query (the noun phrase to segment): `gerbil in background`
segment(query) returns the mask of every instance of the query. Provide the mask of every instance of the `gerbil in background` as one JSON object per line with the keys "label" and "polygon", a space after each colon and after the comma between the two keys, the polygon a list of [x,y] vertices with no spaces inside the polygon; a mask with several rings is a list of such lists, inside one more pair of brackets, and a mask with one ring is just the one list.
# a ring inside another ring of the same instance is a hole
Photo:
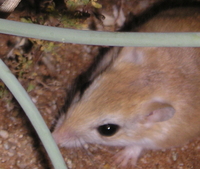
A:
{"label": "gerbil in background", "polygon": [[[125,148],[116,155],[116,161],[122,165],[125,165],[130,162],[135,165],[141,153],[145,149],[157,149],[170,148],[183,145],[193,139],[200,135],[200,48],[176,48],[154,47],[124,47],[119,52],[117,56],[113,55],[115,48],[107,54],[99,64],[91,77],[93,81],[80,98],[75,98],[67,113],[61,116],[53,133],[53,137],[59,145],[68,148],[82,146],[86,143],[92,143],[113,146],[122,146]],[[196,32],[200,31],[200,8],[176,8],[161,12],[153,18],[138,28],[138,32]]]}

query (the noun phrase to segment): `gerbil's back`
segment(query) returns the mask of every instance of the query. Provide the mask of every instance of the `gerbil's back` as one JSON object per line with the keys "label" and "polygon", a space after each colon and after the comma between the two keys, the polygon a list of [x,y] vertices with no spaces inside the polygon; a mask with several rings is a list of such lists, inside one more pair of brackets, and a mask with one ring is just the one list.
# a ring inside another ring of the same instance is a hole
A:
{"label": "gerbil's back", "polygon": [[181,8],[172,9],[164,11],[158,14],[157,16],[150,20],[138,29],[141,32],[198,32],[200,29],[200,8],[190,7],[192,8],[183,8],[179,7]]}

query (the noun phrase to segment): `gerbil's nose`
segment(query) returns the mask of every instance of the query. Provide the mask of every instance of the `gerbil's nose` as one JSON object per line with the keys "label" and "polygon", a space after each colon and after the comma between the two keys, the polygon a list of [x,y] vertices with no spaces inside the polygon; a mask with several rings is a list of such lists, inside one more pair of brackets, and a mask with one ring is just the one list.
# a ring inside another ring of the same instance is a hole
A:
{"label": "gerbil's nose", "polygon": [[53,131],[52,135],[56,143],[56,144],[60,144],[60,140],[61,141],[59,136],[59,132],[57,131]]}

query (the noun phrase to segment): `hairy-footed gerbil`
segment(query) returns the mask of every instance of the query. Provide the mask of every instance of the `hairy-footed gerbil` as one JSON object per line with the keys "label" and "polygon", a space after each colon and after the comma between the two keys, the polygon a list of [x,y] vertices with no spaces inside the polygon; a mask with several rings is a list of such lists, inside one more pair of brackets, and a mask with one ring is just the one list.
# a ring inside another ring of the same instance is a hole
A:
{"label": "hairy-footed gerbil", "polygon": [[[190,140],[200,135],[200,48],[177,48],[155,47],[123,47],[117,56],[113,56],[111,51],[108,56],[107,54],[92,76],[96,76],[90,86],[86,89],[81,98],[75,100],[69,109],[67,114],[62,116],[59,120],[54,132],[53,136],[57,143],[65,147],[72,147],[81,146],[86,143],[93,143],[114,146],[124,146],[124,150],[120,151],[117,161],[125,166],[129,160],[135,164],[143,149],[158,149],[169,148],[182,145],[186,143]],[[139,28],[138,32],[191,32],[200,31],[200,8],[175,8],[160,13]]]}

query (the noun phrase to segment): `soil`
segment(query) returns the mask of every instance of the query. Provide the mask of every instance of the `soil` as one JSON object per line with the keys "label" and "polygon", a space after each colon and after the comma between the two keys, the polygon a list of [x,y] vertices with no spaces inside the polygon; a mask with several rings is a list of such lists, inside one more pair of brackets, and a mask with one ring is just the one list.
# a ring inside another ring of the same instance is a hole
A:
{"label": "soil", "polygon": [[[0,34],[0,57],[6,64],[10,68],[12,72],[27,91],[29,95],[39,110],[47,125],[51,129],[55,122],[67,96],[66,94],[75,78],[87,69],[93,61],[98,53],[99,46],[92,46],[72,44],[68,44],[32,39],[23,38],[9,35]],[[0,82],[0,153],[0,169],[53,169],[50,161],[34,129],[20,106],[1,80]],[[32,22],[52,26],[66,27],[77,29],[88,29],[94,20],[97,28],[103,30],[114,31],[114,26],[103,27],[100,21],[93,16],[86,17],[87,13],[78,17],[73,18],[73,12],[68,13],[62,12],[66,10],[65,8],[55,14],[45,11],[43,2],[39,5],[35,1],[35,5],[32,1],[22,1],[18,8],[6,18],[10,20]],[[198,169],[200,166],[200,141],[198,137],[183,147],[175,148],[169,150],[151,151],[145,151],[135,167],[129,166],[123,168],[127,168],[142,169],[146,168],[153,169]],[[108,147],[96,145],[88,145],[85,149],[81,148],[71,149],[60,148],[62,154],[69,169],[88,169],[92,168],[107,169],[114,169],[121,168],[111,162],[114,155],[121,148],[113,147]],[[160,0],[124,0],[123,10],[126,17],[131,12],[135,14],[140,14],[149,7],[154,5]],[[113,6],[117,2],[113,0],[99,0],[98,2],[103,5],[99,12],[112,16]],[[60,16],[64,16],[64,21],[61,19]],[[57,5],[60,7],[64,8],[62,5]]]}

